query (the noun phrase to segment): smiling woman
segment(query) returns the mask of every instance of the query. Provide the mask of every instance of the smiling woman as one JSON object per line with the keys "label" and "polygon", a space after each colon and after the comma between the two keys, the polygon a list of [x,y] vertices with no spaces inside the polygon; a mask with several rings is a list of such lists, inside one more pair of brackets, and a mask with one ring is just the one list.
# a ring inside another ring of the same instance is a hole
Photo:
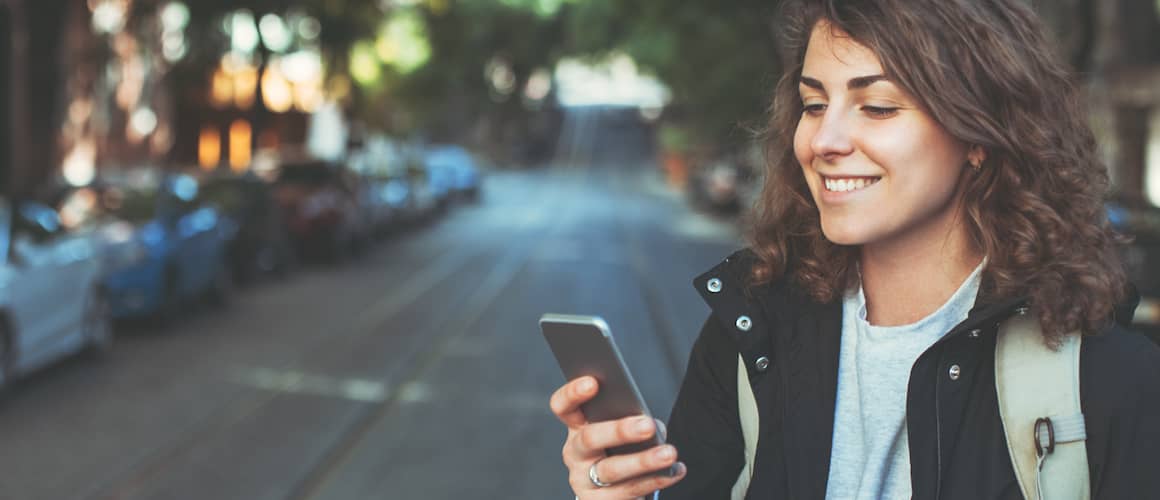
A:
{"label": "smiling woman", "polygon": [[951,2],[795,2],[784,45],[793,64],[776,89],[767,145],[769,172],[750,238],[761,261],[753,271],[757,282],[772,282],[788,274],[818,300],[831,301],[868,277],[865,260],[903,261],[914,268],[913,255],[934,255],[915,241],[964,249],[965,254],[949,257],[961,264],[950,280],[959,281],[987,254],[982,295],[993,301],[1022,296],[1032,297],[1048,337],[1076,330],[1098,332],[1124,295],[1125,278],[1101,204],[1109,182],[1075,88],[1044,37],[1039,21],[1023,7],[955,0]]}
{"label": "smiling woman", "polygon": [[962,165],[966,163],[967,146],[954,138],[917,105],[914,99],[885,77],[874,53],[828,23],[819,23],[812,32],[799,85],[803,112],[794,136],[794,151],[818,207],[823,232],[829,241],[843,245],[871,243],[870,247],[898,247],[933,230],[945,235],[954,225],[961,196],[957,191]]}
{"label": "smiling woman", "polygon": [[[657,429],[634,419],[589,423],[580,408],[599,391],[593,378],[578,378],[555,392],[551,408],[570,429],[563,453],[575,493],[583,500],[629,499],[663,487],[665,500],[721,498],[868,499],[885,498],[960,499],[1067,499],[1152,497],[1160,488],[1153,451],[1160,442],[1160,352],[1155,345],[1123,328],[1135,304],[1101,203],[1109,182],[1071,80],[1047,42],[1037,19],[1021,0],[794,0],[787,2],[787,71],[776,89],[768,135],[766,180],[750,233],[751,249],[738,252],[693,282],[713,311],[696,342],[668,427],[668,444],[631,456],[606,457],[603,449],[648,439]],[[1034,352],[1067,368],[1007,361],[1015,337],[1024,353]],[[1008,404],[1014,399],[1037,400],[1030,419]],[[679,459],[678,477],[649,475]],[[1043,391],[1011,391],[1020,384],[1037,384]]]}

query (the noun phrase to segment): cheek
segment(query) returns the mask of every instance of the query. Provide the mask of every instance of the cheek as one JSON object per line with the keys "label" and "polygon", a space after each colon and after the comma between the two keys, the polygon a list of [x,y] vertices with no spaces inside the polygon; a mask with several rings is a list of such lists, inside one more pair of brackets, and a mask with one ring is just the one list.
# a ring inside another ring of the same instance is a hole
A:
{"label": "cheek", "polygon": [[936,184],[953,183],[957,180],[961,167],[966,161],[966,146],[960,143],[930,120],[919,120],[916,122],[891,124],[892,128],[876,131],[873,141],[866,141],[861,145],[867,154],[883,161],[882,165],[888,165],[897,170],[910,166],[923,165],[917,170],[919,175],[908,176]]}
{"label": "cheek", "polygon": [[813,135],[813,131],[809,127],[804,124],[799,123],[794,133],[793,144],[794,153],[806,182],[815,199],[818,195],[818,180],[811,173],[810,166],[813,162],[814,156],[811,145]]}
{"label": "cheek", "polygon": [[802,165],[803,169],[812,163],[812,157],[813,155],[811,146],[812,136],[812,131],[805,125],[800,123],[795,130],[793,141],[793,149],[798,162]]}

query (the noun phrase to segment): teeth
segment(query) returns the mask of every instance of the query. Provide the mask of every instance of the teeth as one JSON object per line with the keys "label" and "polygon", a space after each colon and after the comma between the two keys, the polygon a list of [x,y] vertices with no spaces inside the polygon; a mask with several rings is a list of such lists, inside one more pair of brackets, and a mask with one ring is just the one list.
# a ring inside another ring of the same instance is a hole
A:
{"label": "teeth", "polygon": [[860,190],[877,182],[878,178],[870,179],[863,178],[851,179],[836,179],[824,178],[824,183],[825,187],[828,191],[839,192],[844,192]]}

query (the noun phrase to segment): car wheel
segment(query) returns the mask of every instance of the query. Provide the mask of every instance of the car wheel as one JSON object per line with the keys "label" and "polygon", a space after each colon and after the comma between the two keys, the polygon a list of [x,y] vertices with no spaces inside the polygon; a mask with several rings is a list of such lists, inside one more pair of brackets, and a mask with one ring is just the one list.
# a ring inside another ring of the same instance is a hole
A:
{"label": "car wheel", "polygon": [[273,275],[279,279],[286,279],[299,265],[299,258],[297,252],[290,241],[282,239],[278,239],[271,243],[271,247],[274,257],[274,262]]}
{"label": "car wheel", "polygon": [[87,348],[92,354],[103,354],[111,350],[114,336],[108,302],[104,293],[98,290],[94,290],[90,294],[85,307],[82,327]]}
{"label": "car wheel", "polygon": [[14,358],[12,346],[14,342],[13,333],[10,327],[0,319],[0,395],[5,394],[10,387],[14,379],[15,373]]}
{"label": "car wheel", "polygon": [[181,313],[183,306],[183,302],[177,287],[177,272],[173,268],[166,272],[164,282],[161,289],[162,294],[158,308],[153,313],[153,322],[157,328],[167,328],[173,324]]}
{"label": "car wheel", "polygon": [[263,242],[258,250],[254,252],[253,259],[253,263],[249,269],[256,270],[252,274],[257,274],[266,275],[276,271],[279,265],[279,259],[278,250],[275,244],[271,242]]}
{"label": "car wheel", "polygon": [[335,234],[331,239],[328,251],[328,259],[332,265],[341,265],[351,258],[353,254],[353,244],[352,239],[349,235],[340,232]]}
{"label": "car wheel", "polygon": [[207,297],[210,303],[216,306],[224,306],[228,304],[233,293],[234,289],[234,284],[233,275],[228,265],[223,262],[219,262],[212,281],[207,291]]}

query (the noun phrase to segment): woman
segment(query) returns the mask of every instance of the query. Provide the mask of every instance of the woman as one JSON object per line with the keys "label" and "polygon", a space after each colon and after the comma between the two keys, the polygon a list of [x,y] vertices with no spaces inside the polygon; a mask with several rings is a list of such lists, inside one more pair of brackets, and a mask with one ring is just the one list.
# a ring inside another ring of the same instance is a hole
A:
{"label": "woman", "polygon": [[[1160,349],[1121,328],[1134,305],[1101,204],[1108,182],[1075,90],[1030,10],[1017,0],[816,0],[791,2],[788,19],[788,70],[776,90],[767,151],[768,173],[751,236],[752,251],[739,252],[694,282],[713,310],[696,343],[669,425],[667,445],[633,455],[605,457],[603,449],[649,438],[657,427],[639,418],[588,424],[578,408],[599,390],[591,377],[568,382],[552,396],[551,408],[569,428],[563,454],[573,488],[581,500],[638,498],[660,488],[664,499],[727,499],[747,463],[738,411],[738,358],[744,361],[759,411],[760,430],[747,498],[934,498],[945,499],[1022,498],[1006,445],[995,389],[994,360],[997,325],[1031,308],[1049,345],[1071,332],[1083,333],[1080,374],[1093,498],[1155,498],[1160,495],[1160,462],[1151,451],[1160,446]],[[675,478],[649,474],[679,462]]]}

